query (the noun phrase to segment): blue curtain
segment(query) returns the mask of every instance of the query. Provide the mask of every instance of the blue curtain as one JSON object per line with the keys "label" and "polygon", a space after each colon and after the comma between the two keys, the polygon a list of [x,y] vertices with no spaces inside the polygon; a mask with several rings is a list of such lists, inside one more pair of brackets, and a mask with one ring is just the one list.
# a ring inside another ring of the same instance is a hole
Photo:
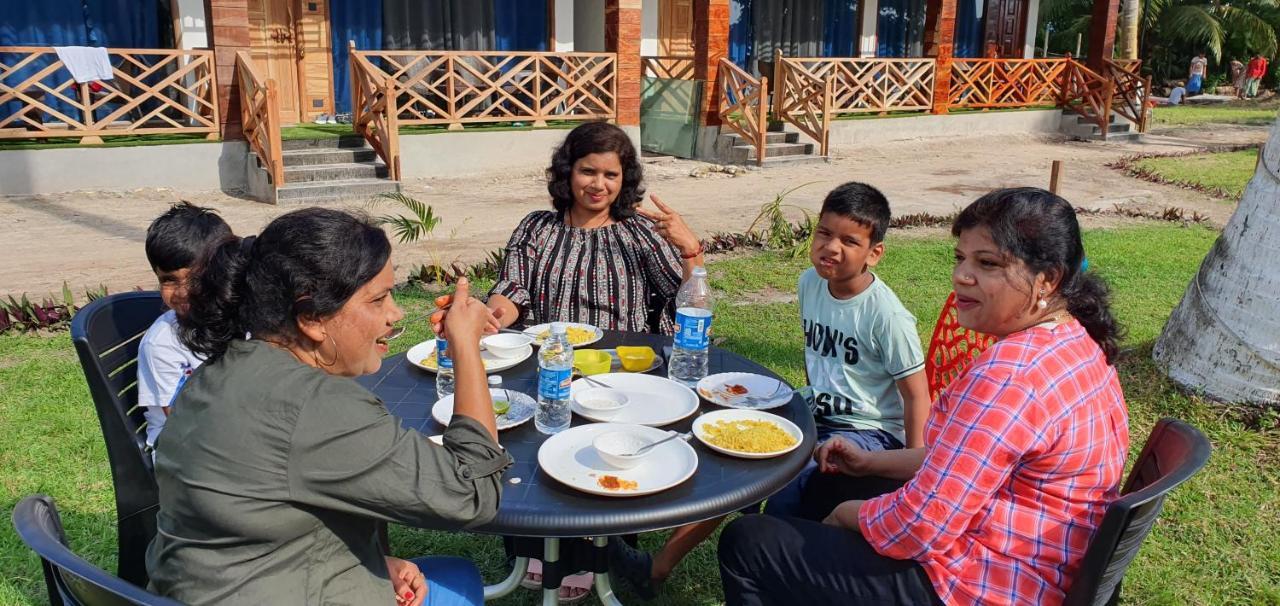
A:
{"label": "blue curtain", "polygon": [[983,0],[957,0],[957,9],[955,29],[955,35],[954,56],[958,58],[980,58],[984,52],[984,43],[983,36],[985,19],[983,13],[984,4]]}
{"label": "blue curtain", "polygon": [[858,0],[826,0],[825,15],[826,15],[824,37],[824,57],[852,57],[856,55],[858,36]]}
{"label": "blue curtain", "polygon": [[729,57],[732,62],[743,69],[751,71],[753,63],[751,53],[753,35],[752,31],[751,0],[731,0],[730,9]]}
{"label": "blue curtain", "polygon": [[547,19],[548,6],[545,1],[529,0],[494,0],[495,48],[501,51],[547,51],[548,34]]}
{"label": "blue curtain", "polygon": [[925,0],[881,0],[879,4],[879,15],[877,25],[878,48],[877,55],[883,57],[918,57],[923,55],[923,39],[925,15]]}
{"label": "blue curtain", "polygon": [[[122,48],[156,48],[160,43],[159,0],[0,0],[0,14],[5,16],[0,22],[0,46],[100,46]],[[54,59],[50,57],[36,60],[3,80],[4,86],[17,87],[32,75],[47,67]],[[61,70],[43,79],[44,84],[52,89],[70,76]],[[0,106],[0,120],[8,117],[19,108],[17,103],[11,102]],[[74,110],[53,98],[46,96],[41,100],[66,113]],[[18,59],[13,54],[5,54],[3,61],[10,65]],[[9,126],[20,127],[24,124],[14,122]],[[68,114],[78,119],[78,115]]]}
{"label": "blue curtain", "polygon": [[335,110],[342,113],[351,112],[351,84],[348,57],[348,42],[354,40],[357,50],[382,50],[383,32],[382,0],[331,0],[329,5],[332,36],[332,45],[334,76]]}

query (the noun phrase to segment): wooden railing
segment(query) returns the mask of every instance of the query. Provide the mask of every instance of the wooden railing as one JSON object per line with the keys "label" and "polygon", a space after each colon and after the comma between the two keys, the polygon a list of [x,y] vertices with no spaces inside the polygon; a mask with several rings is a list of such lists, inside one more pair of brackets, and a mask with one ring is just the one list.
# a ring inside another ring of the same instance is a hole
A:
{"label": "wooden railing", "polygon": [[755,78],[725,58],[721,58],[718,65],[717,76],[720,98],[718,115],[722,122],[756,148],[756,165],[764,163],[766,152],[766,138],[768,122],[768,77]]}
{"label": "wooden railing", "polygon": [[819,81],[830,78],[832,82],[830,113],[834,115],[878,112],[927,110],[931,108],[934,88],[935,62],[932,58],[788,58],[782,60],[792,69],[799,70],[814,80]]}
{"label": "wooden railing", "polygon": [[403,125],[447,125],[452,129],[462,129],[464,124],[519,121],[541,126],[550,121],[616,119],[617,59],[614,53],[484,52],[478,51],[354,51],[368,69],[364,76],[378,83],[391,82],[397,124]]}
{"label": "wooden railing", "polygon": [[1101,136],[1105,141],[1109,129],[1114,89],[1114,82],[1089,69],[1083,62],[1066,58],[1063,70],[1059,90],[1058,106],[1065,110],[1078,114],[1099,127]]}
{"label": "wooden railing", "polygon": [[236,70],[240,92],[241,122],[244,135],[250,146],[268,173],[274,186],[279,188],[284,182],[278,89],[274,80],[263,78],[256,69],[249,54],[243,50],[236,53]]}
{"label": "wooden railing", "polygon": [[775,89],[773,103],[774,117],[792,124],[799,130],[817,142],[822,156],[827,156],[832,106],[832,87],[833,75],[829,73],[820,78],[806,70],[800,60],[783,57],[780,51],[776,51],[774,64],[775,72]]}
{"label": "wooden railing", "polygon": [[396,82],[392,77],[383,76],[366,58],[358,55],[352,42],[348,53],[352,86],[352,128],[365,139],[387,166],[390,179],[398,182],[401,177],[396,104]]}
{"label": "wooden railing", "polygon": [[1151,94],[1151,76],[1142,76],[1140,72],[1141,60],[1106,60],[1106,77],[1115,83],[1114,98],[1111,105],[1116,113],[1134,123],[1140,132],[1146,132],[1148,115],[1147,102]]}
{"label": "wooden railing", "polygon": [[693,80],[695,72],[693,56],[647,56],[642,58],[642,74],[646,77],[685,80]]}
{"label": "wooden railing", "polygon": [[1057,105],[1061,98],[1062,75],[1070,59],[953,59],[951,63],[951,78],[949,106],[963,108],[1008,108]]}
{"label": "wooden railing", "polygon": [[204,134],[210,139],[218,139],[219,121],[213,51],[206,50],[107,49],[114,79],[78,85],[51,47],[0,47],[0,122],[0,139],[25,138],[80,137],[82,143],[101,143],[104,136],[163,134]]}

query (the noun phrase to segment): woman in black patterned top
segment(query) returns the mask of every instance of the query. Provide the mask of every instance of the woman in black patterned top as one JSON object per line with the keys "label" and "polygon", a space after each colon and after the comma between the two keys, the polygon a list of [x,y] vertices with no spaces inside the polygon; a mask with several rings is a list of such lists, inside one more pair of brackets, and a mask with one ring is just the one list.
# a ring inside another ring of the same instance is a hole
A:
{"label": "woman in black patterned top", "polygon": [[671,333],[675,330],[670,306],[684,277],[704,262],[700,241],[676,212],[651,195],[656,211],[638,208],[643,201],[642,170],[634,146],[622,129],[604,122],[592,122],[574,128],[554,154],[546,175],[554,211],[537,211],[527,215],[515,229],[507,246],[506,259],[487,304],[502,325],[559,321],[587,323],[610,330]]}

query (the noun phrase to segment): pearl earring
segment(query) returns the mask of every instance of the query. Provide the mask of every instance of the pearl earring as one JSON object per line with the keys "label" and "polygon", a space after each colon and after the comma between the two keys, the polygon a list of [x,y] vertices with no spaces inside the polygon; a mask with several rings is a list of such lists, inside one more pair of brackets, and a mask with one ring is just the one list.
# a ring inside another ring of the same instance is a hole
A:
{"label": "pearl earring", "polygon": [[1047,302],[1045,299],[1046,293],[1044,289],[1041,289],[1039,293],[1040,297],[1037,303],[1038,308],[1042,310],[1047,308]]}

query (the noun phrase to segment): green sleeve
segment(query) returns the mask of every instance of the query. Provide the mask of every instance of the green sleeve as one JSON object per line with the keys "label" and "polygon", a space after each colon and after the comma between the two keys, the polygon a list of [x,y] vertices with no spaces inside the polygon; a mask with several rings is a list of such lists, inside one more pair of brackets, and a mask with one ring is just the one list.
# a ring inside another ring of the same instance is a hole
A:
{"label": "green sleeve", "polygon": [[916,327],[916,319],[907,312],[903,311],[887,315],[883,335],[883,361],[885,369],[896,382],[924,369],[925,361]]}
{"label": "green sleeve", "polygon": [[318,383],[299,417],[291,441],[289,457],[290,499],[307,505],[411,525],[434,527],[470,527],[490,521],[496,514],[501,493],[501,474],[513,461],[476,421],[456,416],[444,434],[444,446],[438,446],[417,431],[404,429],[376,397],[351,380],[331,377]]}

